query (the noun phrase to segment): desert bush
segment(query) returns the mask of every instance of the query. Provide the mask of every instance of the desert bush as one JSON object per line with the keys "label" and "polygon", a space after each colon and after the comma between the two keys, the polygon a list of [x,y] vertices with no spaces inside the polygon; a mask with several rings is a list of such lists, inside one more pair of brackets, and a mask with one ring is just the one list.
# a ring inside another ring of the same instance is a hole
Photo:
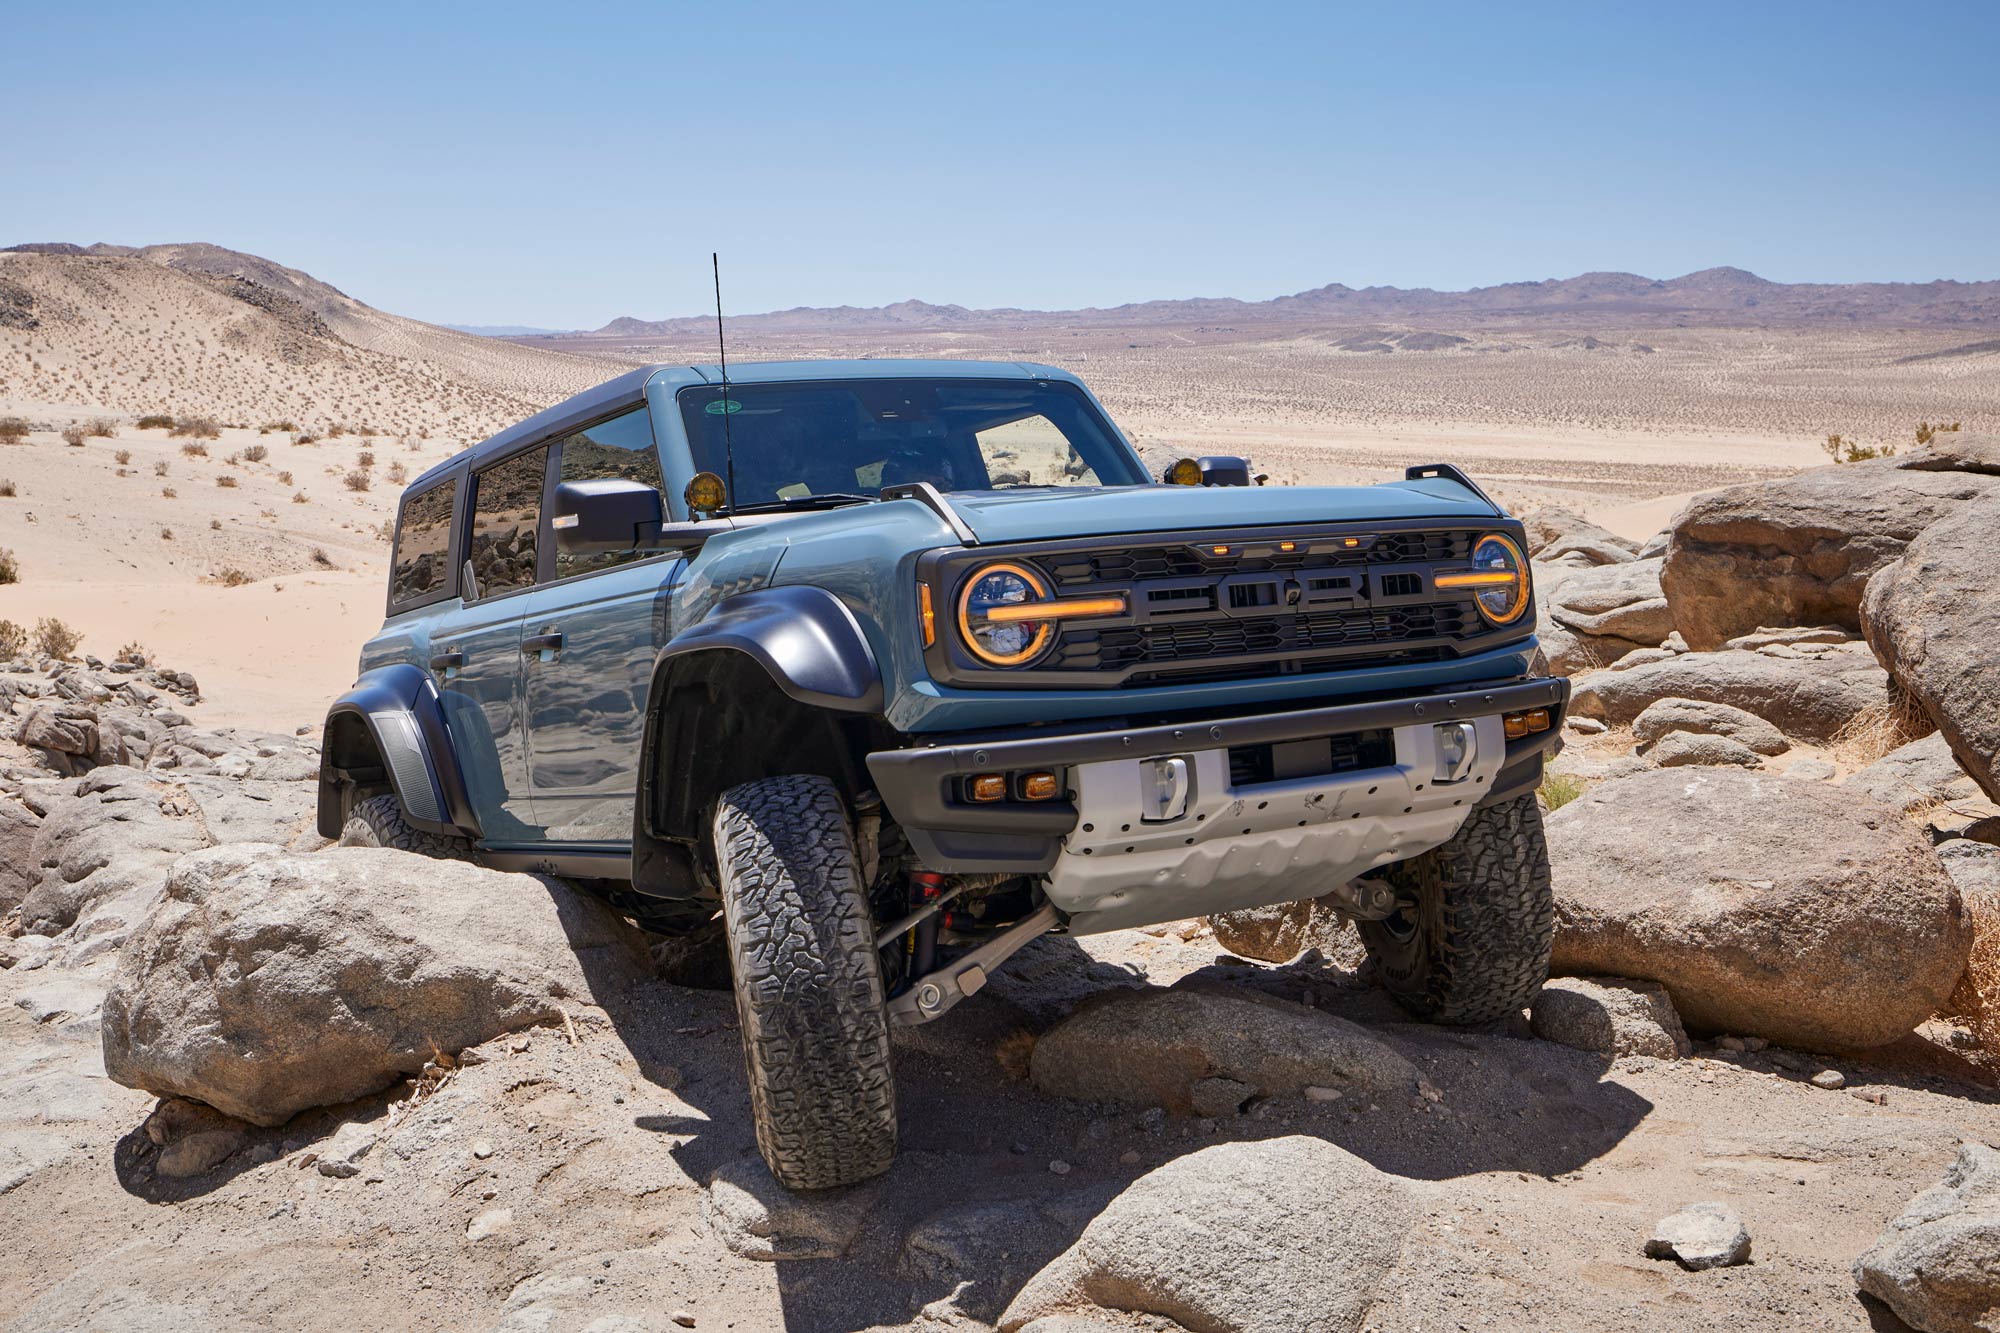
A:
{"label": "desert bush", "polygon": [[150,655],[143,645],[134,640],[120,647],[113,661],[143,667],[149,665]]}
{"label": "desert bush", "polygon": [[25,656],[28,639],[27,631],[21,626],[9,620],[0,620],[0,661],[10,661],[17,660]]}
{"label": "desert bush", "polygon": [[235,488],[240,484],[235,476],[228,474],[220,474],[215,479],[215,484],[220,488]]}
{"label": "desert bush", "polygon": [[323,548],[314,547],[310,554],[313,563],[322,568],[332,569],[337,567],[335,563]]}
{"label": "desert bush", "polygon": [[303,491],[295,491],[292,499],[292,503],[297,504],[305,504],[309,503],[309,499]]}
{"label": "desert bush", "polygon": [[204,416],[176,417],[170,431],[171,436],[188,436],[209,439],[219,438],[221,426],[212,418]]}
{"label": "desert bush", "polygon": [[209,525],[211,531],[221,531],[223,526],[222,521],[218,518],[211,518]]}
{"label": "desert bush", "polygon": [[261,444],[253,444],[242,450],[241,455],[244,461],[251,464],[262,463],[268,456],[268,448]]}
{"label": "desert bush", "polygon": [[264,424],[260,429],[260,433],[284,433],[289,434],[297,431],[297,425],[289,420],[276,420]]}
{"label": "desert bush", "polygon": [[369,474],[364,470],[355,470],[347,473],[343,480],[344,484],[349,491],[364,492],[370,490],[371,482]]}
{"label": "desert bush", "polygon": [[226,466],[240,466],[243,462],[241,451],[236,451],[226,456],[223,460]]}
{"label": "desert bush", "polygon": [[311,446],[317,444],[317,437],[309,433],[300,433],[294,436],[292,443],[295,447],[300,446]]}
{"label": "desert bush", "polygon": [[12,551],[6,548],[0,548],[0,585],[19,583],[19,569],[17,560]]}
{"label": "desert bush", "polygon": [[117,463],[122,466],[130,464],[131,458],[131,451],[122,449],[117,451],[114,456]]}
{"label": "desert bush", "polygon": [[87,437],[84,428],[78,425],[72,425],[65,428],[60,432],[60,436],[66,444],[72,447],[82,447]]}
{"label": "desert bush", "polygon": [[372,450],[362,449],[357,458],[357,463],[360,468],[369,469],[375,465],[376,459]]}
{"label": "desert bush", "polygon": [[152,429],[165,429],[171,431],[175,425],[175,420],[172,416],[159,414],[141,416],[136,423],[136,428],[141,430]]}
{"label": "desert bush", "polygon": [[0,479],[0,498],[13,498],[17,496],[16,484],[10,479]]}
{"label": "desert bush", "polygon": [[169,474],[169,464],[164,460],[158,460],[153,465],[153,474],[157,477],[163,477]]}
{"label": "desert bush", "polygon": [[277,473],[277,478],[282,485],[289,485],[293,483],[293,475],[288,469]]}
{"label": "desert bush", "polygon": [[101,417],[91,419],[86,425],[86,431],[88,435],[101,438],[116,438],[118,434],[118,425],[114,419]]}
{"label": "desert bush", "polygon": [[1934,426],[1927,422],[1920,422],[1916,429],[1915,436],[1916,443],[1921,446],[1930,444],[1937,434],[1957,432],[1962,429],[1962,423],[1955,421],[1948,425],[1940,423]]}
{"label": "desert bush", "polygon": [[208,450],[205,444],[191,441],[180,445],[181,454],[188,457],[208,457]]}
{"label": "desert bush", "polygon": [[387,480],[392,484],[400,486],[406,482],[408,475],[407,468],[399,461],[392,461],[386,471]]}
{"label": "desert bush", "polygon": [[211,577],[216,582],[226,587],[236,587],[245,585],[254,581],[250,574],[234,567],[226,567],[215,572]]}
{"label": "desert bush", "polygon": [[169,541],[174,540],[174,534],[172,528],[163,528],[160,533],[160,539],[164,541]]}
{"label": "desert bush", "polygon": [[1545,809],[1554,812],[1583,794],[1587,784],[1581,779],[1569,774],[1550,771],[1545,774],[1544,781],[1538,792]]}
{"label": "desert bush", "polygon": [[1851,463],[1895,456],[1898,448],[1891,443],[1879,447],[1864,445],[1856,441],[1849,440],[1838,434],[1829,434],[1822,447],[1836,463]]}
{"label": "desert bush", "polygon": [[83,635],[56,618],[42,618],[36,625],[33,636],[33,643],[37,652],[43,656],[63,661],[73,654],[82,641]]}
{"label": "desert bush", "polygon": [[177,498],[177,492],[174,487],[163,487],[161,493],[163,498],[172,499]]}
{"label": "desert bush", "polygon": [[0,443],[20,443],[30,431],[29,423],[22,417],[0,417]]}
{"label": "desert bush", "polygon": [[343,437],[347,432],[347,427],[342,423],[336,422],[329,425],[326,434],[329,439],[337,439]]}

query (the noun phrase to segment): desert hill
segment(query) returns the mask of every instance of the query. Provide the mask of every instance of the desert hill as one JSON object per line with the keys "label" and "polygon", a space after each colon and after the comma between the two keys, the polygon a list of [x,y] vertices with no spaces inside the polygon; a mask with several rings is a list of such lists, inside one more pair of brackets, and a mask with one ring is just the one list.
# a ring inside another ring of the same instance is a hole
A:
{"label": "desert hill", "polygon": [[47,406],[126,413],[207,414],[234,421],[284,420],[321,432],[336,424],[383,433],[431,432],[473,439],[608,376],[602,363],[559,352],[500,342],[382,312],[307,274],[262,258],[203,243],[132,247],[53,243],[18,247],[0,257],[0,401],[25,411]]}

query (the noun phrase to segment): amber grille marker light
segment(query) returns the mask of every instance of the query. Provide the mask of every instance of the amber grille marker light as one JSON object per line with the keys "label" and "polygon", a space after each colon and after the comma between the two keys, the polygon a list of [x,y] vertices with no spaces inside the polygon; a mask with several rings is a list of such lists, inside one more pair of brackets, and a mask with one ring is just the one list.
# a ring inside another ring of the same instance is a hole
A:
{"label": "amber grille marker light", "polygon": [[934,645],[936,637],[935,616],[931,586],[926,582],[919,581],[918,585],[920,608],[920,620],[923,647],[929,648]]}

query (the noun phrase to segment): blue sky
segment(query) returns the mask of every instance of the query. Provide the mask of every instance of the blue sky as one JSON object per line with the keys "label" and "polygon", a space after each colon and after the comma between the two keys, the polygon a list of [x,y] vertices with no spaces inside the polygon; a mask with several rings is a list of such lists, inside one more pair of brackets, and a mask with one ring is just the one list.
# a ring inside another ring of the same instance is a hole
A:
{"label": "blue sky", "polygon": [[1660,277],[1730,263],[1785,282],[2000,278],[2000,5],[1724,4],[874,4],[97,5],[80,9],[0,0],[9,71],[0,240],[212,241],[298,266],[381,308],[443,322],[593,327],[614,316],[699,314],[708,303],[708,251],[721,250],[730,309],[924,300],[1049,308],[1198,295],[1266,297],[1331,282],[1451,288],[1620,268]]}

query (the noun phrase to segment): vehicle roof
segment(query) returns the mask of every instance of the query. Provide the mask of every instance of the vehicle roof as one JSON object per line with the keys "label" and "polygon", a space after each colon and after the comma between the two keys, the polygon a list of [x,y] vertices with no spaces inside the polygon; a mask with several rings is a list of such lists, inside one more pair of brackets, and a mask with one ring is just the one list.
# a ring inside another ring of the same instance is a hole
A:
{"label": "vehicle roof", "polygon": [[[502,453],[527,440],[544,438],[587,424],[611,412],[644,401],[648,387],[659,380],[675,386],[722,382],[721,366],[656,363],[637,367],[558,403],[471,446],[425,471],[409,485],[410,490],[456,467]],[[728,376],[729,383],[753,384],[842,379],[916,378],[921,379],[1052,379],[1081,384],[1074,374],[1054,367],[1032,363],[944,359],[865,358],[731,363]]]}

